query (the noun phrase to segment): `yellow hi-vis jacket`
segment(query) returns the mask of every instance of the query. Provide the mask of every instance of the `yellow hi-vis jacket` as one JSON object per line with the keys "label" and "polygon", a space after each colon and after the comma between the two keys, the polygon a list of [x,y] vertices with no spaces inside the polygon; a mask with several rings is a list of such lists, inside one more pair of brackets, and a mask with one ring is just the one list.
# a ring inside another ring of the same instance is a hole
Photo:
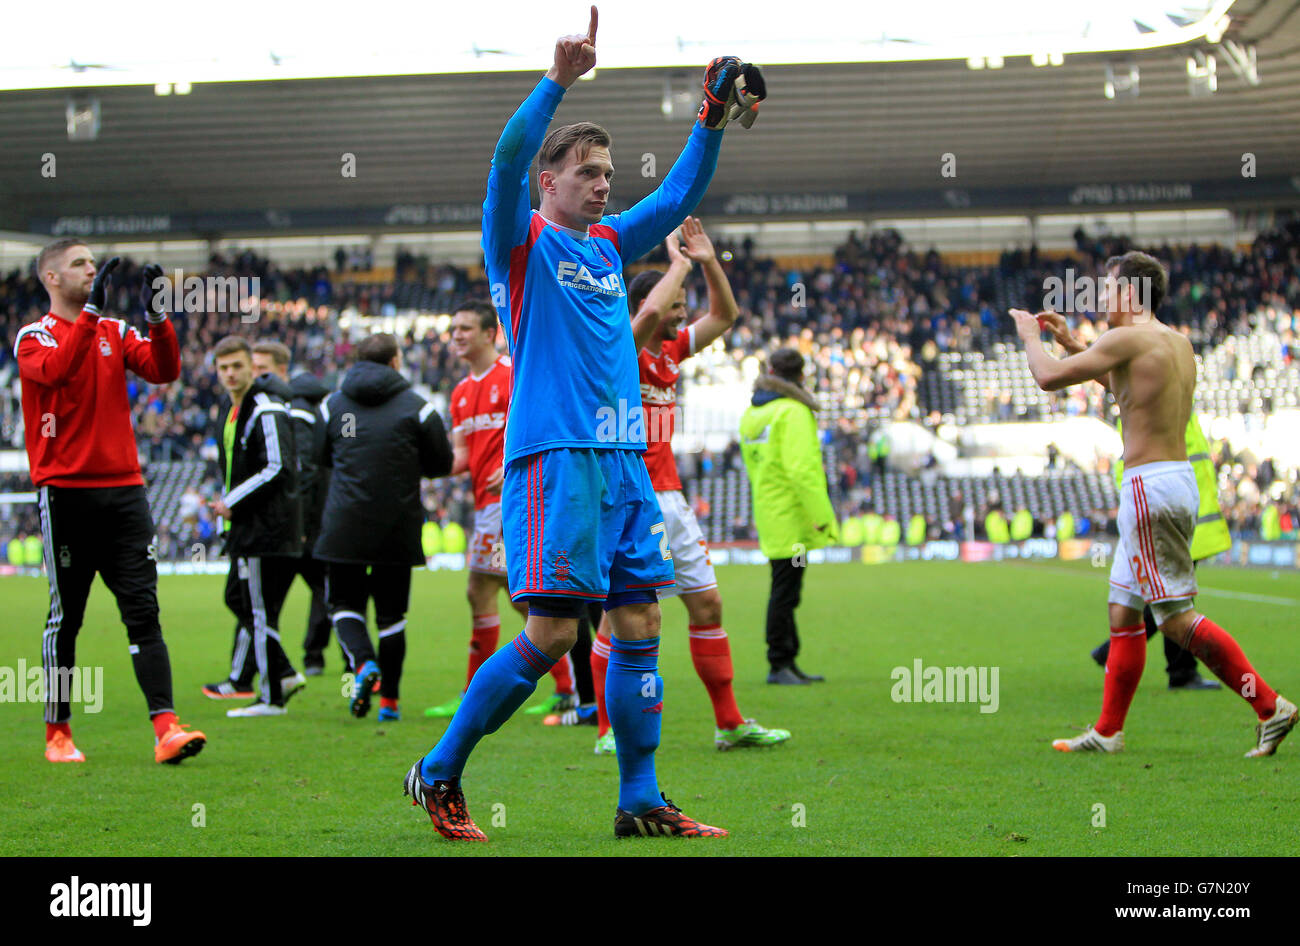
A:
{"label": "yellow hi-vis jacket", "polygon": [[[1192,561],[1200,561],[1228,550],[1231,546],[1231,537],[1218,501],[1217,478],[1208,444],[1200,428],[1194,411],[1190,417],[1185,433],[1186,450],[1196,479],[1199,497],[1199,507],[1191,547]],[[1116,487],[1122,484],[1123,464],[1122,458],[1115,466]]]}

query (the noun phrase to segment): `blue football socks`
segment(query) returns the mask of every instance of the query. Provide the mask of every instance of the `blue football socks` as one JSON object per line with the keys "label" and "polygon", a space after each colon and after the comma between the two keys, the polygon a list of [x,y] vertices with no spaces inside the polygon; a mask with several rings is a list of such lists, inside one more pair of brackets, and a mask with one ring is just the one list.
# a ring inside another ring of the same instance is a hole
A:
{"label": "blue football socks", "polygon": [[606,707],[615,735],[620,775],[619,808],[636,816],[663,804],[655,775],[654,754],[660,741],[663,700],[663,681],[657,671],[659,637],[630,641],[615,638],[611,641],[605,688]]}
{"label": "blue football socks", "polygon": [[542,652],[521,632],[510,645],[503,647],[486,660],[476,671],[446,732],[422,763],[420,776],[431,785],[435,780],[459,779],[470,754],[482,737],[496,731],[533,693],[540,678],[548,673],[555,661]]}

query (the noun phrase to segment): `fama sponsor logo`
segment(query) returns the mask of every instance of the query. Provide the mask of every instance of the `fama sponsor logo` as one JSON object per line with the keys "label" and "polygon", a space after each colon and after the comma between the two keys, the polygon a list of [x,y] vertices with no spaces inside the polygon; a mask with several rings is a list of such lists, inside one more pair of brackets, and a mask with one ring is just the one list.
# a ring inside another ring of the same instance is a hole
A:
{"label": "fama sponsor logo", "polygon": [[622,297],[626,295],[621,274],[615,271],[597,280],[584,264],[567,261],[560,261],[557,266],[557,281],[561,286],[615,296]]}
{"label": "fama sponsor logo", "polygon": [[462,424],[463,433],[467,435],[478,431],[498,429],[505,427],[506,412],[492,412],[475,415],[464,420]]}
{"label": "fama sponsor logo", "polygon": [[82,883],[77,875],[73,875],[68,884],[56,883],[50,889],[51,897],[50,912],[53,917],[131,917],[134,926],[148,926],[151,920],[151,883]]}

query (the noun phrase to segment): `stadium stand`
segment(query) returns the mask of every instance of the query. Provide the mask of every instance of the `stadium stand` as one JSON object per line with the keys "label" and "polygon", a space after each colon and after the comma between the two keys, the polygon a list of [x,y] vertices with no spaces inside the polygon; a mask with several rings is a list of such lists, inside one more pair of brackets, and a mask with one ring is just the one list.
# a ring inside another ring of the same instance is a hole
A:
{"label": "stadium stand", "polygon": [[[955,492],[971,507],[978,534],[991,498],[999,499],[1008,518],[1022,506],[1032,514],[1038,535],[1064,511],[1104,527],[1116,503],[1113,481],[1103,469],[1054,469],[1041,476],[955,476],[874,468],[866,437],[880,423],[906,420],[926,426],[1053,420],[1083,415],[1110,420],[1112,411],[1096,385],[1050,394],[1035,387],[1005,311],[1014,304],[1038,308],[1047,278],[1097,271],[1107,257],[1132,247],[1125,238],[1094,239],[1076,232],[1076,253],[1049,259],[1035,249],[1010,251],[983,264],[912,251],[892,229],[851,238],[828,258],[771,259],[754,256],[751,241],[719,242],[743,317],[725,345],[716,344],[683,366],[685,432],[732,434],[736,419],[710,395],[718,390],[747,391],[762,356],[782,345],[795,345],[809,357],[812,388],[824,408],[825,457],[833,501],[846,519],[870,509],[906,524],[916,514],[927,517],[927,534],[948,538],[966,527],[950,510]],[[216,313],[182,313],[174,317],[182,347],[184,383],[155,387],[132,380],[128,391],[159,530],[160,556],[180,558],[211,540],[212,526],[202,501],[215,494],[212,430],[221,393],[207,353],[224,334],[272,335],[290,346],[295,365],[334,384],[349,363],[355,334],[366,321],[423,313],[405,328],[405,365],[414,382],[441,401],[463,373],[433,315],[447,312],[458,298],[486,291],[481,272],[399,252],[393,267],[376,269],[364,252],[339,250],[334,266],[283,269],[251,252],[211,257],[206,275],[258,277],[264,302],[259,320],[245,324]],[[1145,248],[1170,262],[1173,293],[1160,314],[1191,339],[1202,366],[1196,409],[1208,415],[1257,417],[1285,407],[1300,407],[1300,366],[1296,362],[1296,307],[1300,305],[1300,222],[1291,221],[1244,247],[1163,246]],[[752,540],[747,482],[732,443],[724,449],[680,454],[684,487],[710,543]],[[1236,533],[1255,533],[1271,500],[1284,523],[1300,522],[1296,474],[1219,444],[1225,513]],[[32,275],[15,270],[0,280],[0,444],[21,450],[22,428],[12,339],[20,327],[44,314],[45,294]],[[426,485],[425,502],[432,520],[465,522],[473,505],[463,485],[453,481]],[[12,502],[0,507],[0,550],[15,536],[39,531],[32,506]],[[113,312],[135,313],[140,267],[129,259],[114,282]],[[1071,316],[1084,338],[1094,337],[1105,325],[1087,311]],[[705,305],[704,282],[695,273],[686,289],[692,309]],[[8,492],[31,490],[25,475],[6,474]]]}

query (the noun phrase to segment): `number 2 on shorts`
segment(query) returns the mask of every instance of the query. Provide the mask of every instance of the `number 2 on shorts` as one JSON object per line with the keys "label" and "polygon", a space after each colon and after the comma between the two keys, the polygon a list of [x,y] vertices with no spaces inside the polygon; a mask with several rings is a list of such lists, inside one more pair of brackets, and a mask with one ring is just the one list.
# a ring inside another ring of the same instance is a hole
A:
{"label": "number 2 on shorts", "polygon": [[659,534],[659,546],[663,560],[671,560],[672,556],[668,543],[665,525],[662,521],[651,527],[651,535]]}

